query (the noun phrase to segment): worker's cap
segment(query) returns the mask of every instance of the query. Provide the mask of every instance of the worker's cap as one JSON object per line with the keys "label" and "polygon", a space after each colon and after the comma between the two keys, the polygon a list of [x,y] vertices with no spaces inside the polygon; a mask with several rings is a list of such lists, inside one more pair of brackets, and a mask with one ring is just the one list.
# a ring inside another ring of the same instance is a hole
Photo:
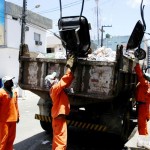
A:
{"label": "worker's cap", "polygon": [[55,72],[54,72],[51,74],[46,76],[45,79],[45,86],[49,88],[54,84],[58,82],[58,78],[57,80],[56,77],[57,73]]}
{"label": "worker's cap", "polygon": [[4,76],[2,79],[2,84],[3,84],[7,81],[14,79],[15,77],[8,76]]}

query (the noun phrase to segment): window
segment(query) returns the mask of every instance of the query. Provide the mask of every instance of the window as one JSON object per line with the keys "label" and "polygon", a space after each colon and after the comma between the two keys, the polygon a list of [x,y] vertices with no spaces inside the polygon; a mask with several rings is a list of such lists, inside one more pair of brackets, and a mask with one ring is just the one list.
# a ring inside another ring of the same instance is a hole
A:
{"label": "window", "polygon": [[54,53],[54,48],[47,48],[47,53]]}
{"label": "window", "polygon": [[19,19],[17,17],[13,17],[12,15],[12,19],[17,21]]}
{"label": "window", "polygon": [[36,33],[34,33],[34,40],[36,41],[40,41],[40,34]]}

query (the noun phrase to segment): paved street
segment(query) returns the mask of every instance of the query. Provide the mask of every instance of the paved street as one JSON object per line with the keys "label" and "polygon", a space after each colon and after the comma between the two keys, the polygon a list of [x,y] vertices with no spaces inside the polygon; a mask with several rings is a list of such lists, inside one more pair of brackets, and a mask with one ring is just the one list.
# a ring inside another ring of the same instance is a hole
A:
{"label": "paved street", "polygon": [[[20,121],[17,125],[17,133],[14,145],[15,150],[37,150],[36,146],[40,143],[42,143],[44,139],[48,139],[48,137],[49,135],[44,132],[40,125],[39,121],[35,119],[34,118],[35,113],[38,113],[39,111],[39,107],[38,109],[37,103],[39,99],[39,97],[26,90],[23,98],[19,98],[19,103],[20,117]],[[50,140],[51,142],[51,139]]]}

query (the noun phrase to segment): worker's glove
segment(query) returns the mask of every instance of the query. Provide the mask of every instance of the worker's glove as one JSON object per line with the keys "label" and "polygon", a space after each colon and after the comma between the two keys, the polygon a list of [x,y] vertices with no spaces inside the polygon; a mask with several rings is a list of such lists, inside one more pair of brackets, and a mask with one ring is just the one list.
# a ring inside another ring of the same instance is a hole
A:
{"label": "worker's glove", "polygon": [[74,55],[71,55],[67,60],[66,67],[71,68],[72,68],[76,60],[74,59],[76,59]]}
{"label": "worker's glove", "polygon": [[75,55],[73,54],[69,56],[67,60],[66,67],[70,68],[72,72],[74,72],[76,68],[77,63],[77,59]]}

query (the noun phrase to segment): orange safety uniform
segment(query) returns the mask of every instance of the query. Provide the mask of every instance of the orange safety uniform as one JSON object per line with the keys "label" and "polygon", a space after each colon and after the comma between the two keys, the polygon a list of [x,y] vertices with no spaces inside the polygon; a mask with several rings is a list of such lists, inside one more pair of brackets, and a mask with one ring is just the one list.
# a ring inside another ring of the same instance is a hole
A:
{"label": "orange safety uniform", "polygon": [[16,133],[16,123],[19,117],[18,102],[17,96],[17,92],[13,91],[13,92],[12,96],[8,91],[3,88],[1,88],[0,91],[0,150],[13,150],[13,143],[15,139]]}
{"label": "orange safety uniform", "polygon": [[135,69],[136,73],[138,77],[138,80],[139,82],[136,89],[136,93],[135,97],[137,102],[138,102],[137,108],[138,112],[138,129],[139,135],[148,135],[147,122],[147,121],[150,117],[150,85],[149,81],[148,81],[145,79],[142,71],[139,64],[136,64]]}
{"label": "orange safety uniform", "polygon": [[53,85],[50,90],[50,94],[52,101],[53,104],[51,112],[52,118],[53,137],[52,150],[66,150],[67,140],[67,125],[66,120],[64,116],[69,114],[70,110],[70,105],[68,97],[64,90],[65,88],[69,87],[72,82],[74,78],[74,77],[70,69],[67,69],[66,74],[61,78],[59,82]]}

